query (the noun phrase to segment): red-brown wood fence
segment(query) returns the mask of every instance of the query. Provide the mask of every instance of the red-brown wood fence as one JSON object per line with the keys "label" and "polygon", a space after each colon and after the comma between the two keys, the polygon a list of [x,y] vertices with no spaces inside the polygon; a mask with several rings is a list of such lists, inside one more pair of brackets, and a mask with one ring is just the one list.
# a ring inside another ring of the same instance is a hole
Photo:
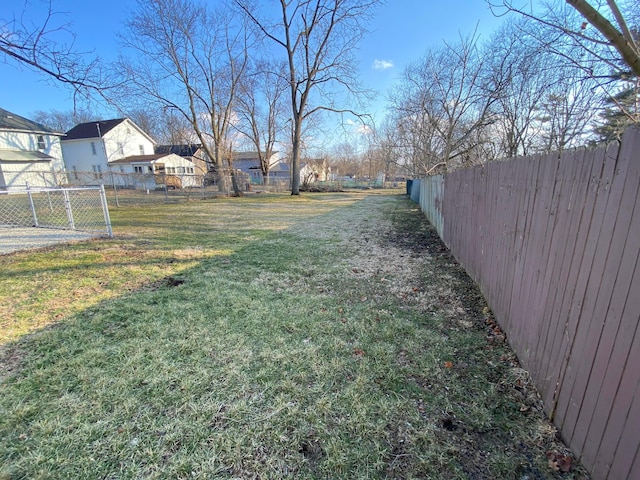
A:
{"label": "red-brown wood fence", "polygon": [[509,342],[536,383],[543,398],[546,412],[558,428],[563,438],[590,471],[594,480],[640,480],[640,227],[640,129],[628,129],[621,143],[605,147],[501,161],[420,180],[420,205],[444,241],[482,290],[498,321],[507,333]]}

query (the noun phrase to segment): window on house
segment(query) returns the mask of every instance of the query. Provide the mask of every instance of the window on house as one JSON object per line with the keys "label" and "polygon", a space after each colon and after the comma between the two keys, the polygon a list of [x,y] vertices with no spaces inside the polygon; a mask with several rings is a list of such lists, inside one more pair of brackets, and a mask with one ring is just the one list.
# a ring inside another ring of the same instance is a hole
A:
{"label": "window on house", "polygon": [[79,179],[77,169],[77,167],[75,166],[72,167],[73,175],[74,179],[77,180]]}
{"label": "window on house", "polygon": [[139,173],[142,174],[143,172],[143,167],[141,166],[134,166],[134,171],[135,173]]}
{"label": "window on house", "polygon": [[37,141],[38,149],[40,150],[44,150],[46,147],[45,140],[43,135],[38,135],[37,137]]}
{"label": "window on house", "polygon": [[153,166],[149,165],[151,166],[148,166],[148,170],[149,172],[153,172]]}
{"label": "window on house", "polygon": [[92,168],[93,168],[94,176],[95,179],[102,179],[102,170],[101,165],[93,165]]}
{"label": "window on house", "polygon": [[144,145],[139,145],[139,147],[140,155],[144,155],[145,154],[144,149]]}
{"label": "window on house", "polygon": [[91,142],[91,146],[92,154],[95,155],[97,154],[97,150],[96,147],[95,142]]}
{"label": "window on house", "polygon": [[123,155],[124,153],[124,147],[123,143],[118,142],[120,143],[116,144],[118,145],[118,154]]}

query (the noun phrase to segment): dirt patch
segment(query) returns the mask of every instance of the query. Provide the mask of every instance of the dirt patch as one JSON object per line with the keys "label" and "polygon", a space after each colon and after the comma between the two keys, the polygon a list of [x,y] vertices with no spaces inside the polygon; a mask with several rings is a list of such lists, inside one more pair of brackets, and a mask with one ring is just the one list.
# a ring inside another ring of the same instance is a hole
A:
{"label": "dirt patch", "polygon": [[9,377],[19,370],[23,358],[25,354],[18,346],[13,346],[9,348],[0,345],[0,385]]}

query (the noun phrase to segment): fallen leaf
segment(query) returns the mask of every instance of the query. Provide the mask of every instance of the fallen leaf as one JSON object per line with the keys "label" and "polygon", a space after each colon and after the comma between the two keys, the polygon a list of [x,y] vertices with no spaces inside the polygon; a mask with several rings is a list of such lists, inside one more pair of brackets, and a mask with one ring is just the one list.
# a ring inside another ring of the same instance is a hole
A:
{"label": "fallen leaf", "polygon": [[358,357],[362,357],[366,354],[365,353],[362,349],[356,348],[354,348],[353,351],[354,356]]}
{"label": "fallen leaf", "polygon": [[444,367],[448,369],[454,368],[453,367],[453,362],[449,361],[445,361],[444,363]]}
{"label": "fallen leaf", "polygon": [[566,473],[570,471],[572,466],[572,457],[558,453],[552,452],[548,452],[547,455],[549,462],[549,467],[556,472],[560,471]]}

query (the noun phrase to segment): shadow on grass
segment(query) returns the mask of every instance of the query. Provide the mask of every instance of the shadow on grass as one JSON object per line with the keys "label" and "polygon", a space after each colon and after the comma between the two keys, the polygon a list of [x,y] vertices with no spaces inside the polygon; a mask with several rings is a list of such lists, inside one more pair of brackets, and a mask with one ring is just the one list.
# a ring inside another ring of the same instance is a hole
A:
{"label": "shadow on grass", "polygon": [[[0,452],[0,478],[519,478],[561,478],[545,467],[547,449],[560,448],[526,389],[526,375],[520,377],[521,392],[508,383],[515,359],[504,345],[487,345],[479,305],[461,305],[459,282],[450,270],[441,275],[429,265],[439,261],[421,239],[407,240],[426,223],[404,198],[372,196],[319,215],[312,215],[284,230],[260,235],[260,240],[245,239],[228,253],[208,258],[195,258],[192,266],[159,276],[128,293],[83,310],[55,328],[45,329],[8,346],[8,352],[21,352],[19,366],[0,385]],[[389,253],[431,260],[411,263],[416,272],[376,273],[375,266]],[[440,281],[448,286],[427,308],[410,297]],[[448,258],[442,257],[442,266],[453,265]],[[448,305],[460,305],[463,311],[450,310]]]}

